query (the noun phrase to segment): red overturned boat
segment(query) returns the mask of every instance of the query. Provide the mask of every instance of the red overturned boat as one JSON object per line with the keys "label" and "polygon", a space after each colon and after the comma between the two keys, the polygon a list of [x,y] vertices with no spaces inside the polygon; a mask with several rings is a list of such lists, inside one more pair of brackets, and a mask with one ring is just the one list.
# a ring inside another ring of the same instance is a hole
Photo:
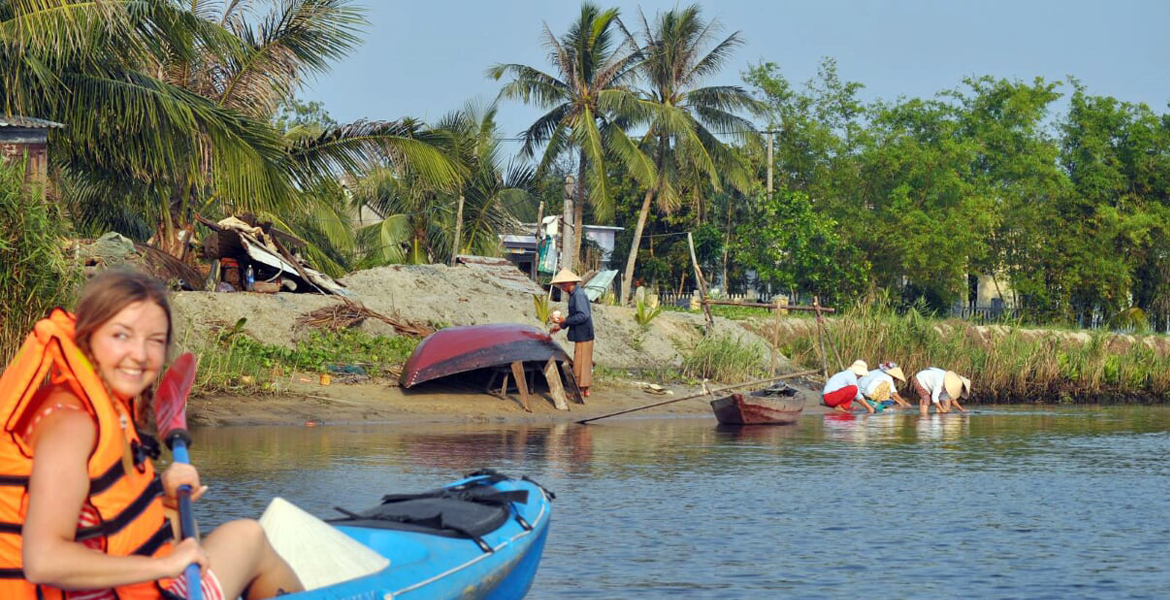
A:
{"label": "red overturned boat", "polygon": [[427,381],[480,369],[504,366],[516,362],[545,364],[551,359],[558,363],[571,363],[571,359],[546,331],[530,325],[514,324],[491,324],[449,327],[436,332],[421,341],[405,365],[400,378],[400,385],[405,389]]}
{"label": "red overturned boat", "polygon": [[759,390],[746,394],[734,393],[710,402],[715,415],[720,424],[727,425],[782,425],[795,423],[801,416],[805,401],[804,397],[794,389],[788,387]]}

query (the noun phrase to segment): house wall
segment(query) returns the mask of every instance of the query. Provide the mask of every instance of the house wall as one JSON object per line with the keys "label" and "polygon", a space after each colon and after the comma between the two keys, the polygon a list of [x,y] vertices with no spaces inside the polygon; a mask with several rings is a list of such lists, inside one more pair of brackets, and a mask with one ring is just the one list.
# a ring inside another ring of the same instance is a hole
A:
{"label": "house wall", "polygon": [[48,153],[47,143],[41,142],[26,143],[26,142],[5,140],[0,142],[0,159],[5,165],[24,161],[27,154],[27,165],[26,180],[31,182],[44,183],[47,177]]}
{"label": "house wall", "polygon": [[1013,309],[1017,307],[1015,291],[1011,288],[1007,275],[999,275],[994,279],[989,275],[979,273],[977,287],[977,307],[992,307],[994,300],[1000,298],[1001,293],[1004,303],[1004,308]]}

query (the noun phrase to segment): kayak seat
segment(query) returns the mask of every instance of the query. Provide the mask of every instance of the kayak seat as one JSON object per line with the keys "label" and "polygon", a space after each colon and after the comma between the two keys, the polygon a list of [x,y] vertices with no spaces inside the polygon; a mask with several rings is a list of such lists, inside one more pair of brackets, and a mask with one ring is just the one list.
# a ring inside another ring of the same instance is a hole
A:
{"label": "kayak seat", "polygon": [[515,515],[509,506],[512,502],[527,503],[527,491],[501,491],[487,485],[473,485],[453,488],[443,488],[419,494],[385,495],[380,504],[367,510],[357,512],[338,507],[334,508],[346,516],[327,520],[330,524],[414,532],[454,538],[471,539],[485,552],[493,552],[492,547],[483,540],[483,536],[500,528]]}

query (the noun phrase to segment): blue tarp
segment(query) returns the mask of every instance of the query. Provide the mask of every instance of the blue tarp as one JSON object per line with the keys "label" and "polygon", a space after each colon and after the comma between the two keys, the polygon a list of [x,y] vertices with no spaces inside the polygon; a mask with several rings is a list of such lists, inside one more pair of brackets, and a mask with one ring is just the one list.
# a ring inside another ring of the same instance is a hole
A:
{"label": "blue tarp", "polygon": [[599,272],[584,285],[585,293],[591,302],[596,302],[609,288],[614,278],[618,272],[617,270],[604,270]]}

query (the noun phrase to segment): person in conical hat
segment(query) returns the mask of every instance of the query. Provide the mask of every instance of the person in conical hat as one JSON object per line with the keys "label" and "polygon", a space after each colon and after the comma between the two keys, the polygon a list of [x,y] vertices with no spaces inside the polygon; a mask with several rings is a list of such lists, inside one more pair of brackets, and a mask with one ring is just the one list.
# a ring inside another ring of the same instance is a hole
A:
{"label": "person in conical hat", "polygon": [[930,405],[934,404],[936,412],[943,413],[948,413],[953,405],[959,412],[966,412],[959,400],[969,398],[971,385],[970,380],[954,372],[935,367],[930,367],[917,373],[911,382],[919,397],[919,408],[921,414],[928,414]]}
{"label": "person in conical hat", "polygon": [[550,319],[553,323],[550,333],[554,333],[566,328],[568,339],[574,343],[573,372],[583,397],[589,397],[592,380],[592,357],[595,334],[591,313],[590,302],[581,285],[581,278],[569,269],[563,269],[553,277],[550,283],[559,287],[568,297],[567,317],[554,313]]}
{"label": "person in conical hat", "polygon": [[[900,408],[910,407],[910,403],[901,397],[896,384],[896,380],[905,382],[905,375],[895,362],[882,362],[877,369],[871,370],[864,376],[859,379],[859,384],[862,394],[872,401],[880,403],[892,398],[894,404]],[[886,394],[879,394],[878,388],[885,383]]]}
{"label": "person in conical hat", "polygon": [[847,369],[833,375],[827,380],[822,393],[824,404],[838,412],[848,413],[852,411],[852,402],[858,401],[871,413],[875,412],[874,408],[866,399],[860,390],[859,378],[868,374],[868,367],[865,361],[857,360]]}

